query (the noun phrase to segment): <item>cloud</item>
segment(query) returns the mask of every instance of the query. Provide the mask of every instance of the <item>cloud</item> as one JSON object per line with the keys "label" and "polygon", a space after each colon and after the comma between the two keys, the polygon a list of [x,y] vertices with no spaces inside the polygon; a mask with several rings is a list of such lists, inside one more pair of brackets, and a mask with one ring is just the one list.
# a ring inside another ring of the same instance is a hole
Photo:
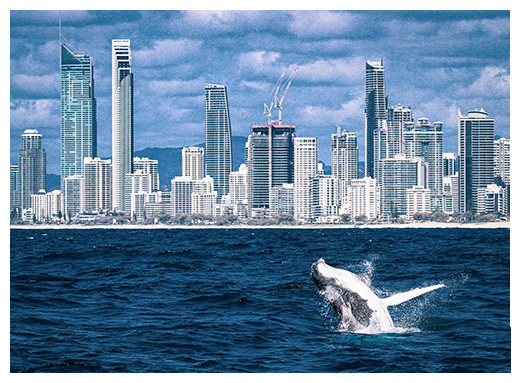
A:
{"label": "cloud", "polygon": [[345,34],[354,27],[357,23],[358,18],[353,14],[346,12],[322,11],[295,11],[291,13],[292,17],[292,21],[289,23],[288,30],[299,38],[323,38]]}
{"label": "cloud", "polygon": [[238,65],[240,68],[253,73],[264,75],[273,73],[275,68],[275,64],[280,57],[280,53],[271,51],[261,50],[263,51],[254,51],[250,52],[240,53],[237,58]]}
{"label": "cloud", "polygon": [[179,39],[177,40],[156,40],[151,48],[138,50],[133,53],[133,59],[135,60],[135,64],[146,67],[153,66],[175,65],[180,61],[185,61],[199,52],[202,46],[202,41],[187,39]]}
{"label": "cloud", "polygon": [[232,32],[245,31],[256,32],[273,28],[272,23],[267,21],[271,18],[268,11],[240,11],[226,10],[202,11],[183,11],[181,20],[175,20],[174,23],[183,25],[184,29],[188,29],[193,32],[204,35],[213,34],[226,34]]}
{"label": "cloud", "polygon": [[[58,131],[60,124],[60,101],[51,99],[39,99],[35,100],[18,100],[10,103],[10,107],[11,127],[15,127],[19,129],[35,128],[40,129],[40,127],[53,127],[58,126]],[[45,130],[39,133],[45,134]]]}
{"label": "cloud", "polygon": [[310,82],[353,83],[359,83],[364,81],[365,71],[364,73],[365,63],[365,59],[361,57],[355,57],[346,59],[321,59],[310,63],[304,64],[299,66],[298,75],[297,73],[299,79]]}
{"label": "cloud", "polygon": [[348,130],[360,133],[364,129],[364,125],[360,126],[356,123],[356,128],[353,128],[351,122],[353,121],[358,122],[364,118],[364,112],[365,98],[364,93],[342,105],[339,109],[332,108],[322,105],[309,105],[299,109],[298,114],[298,119],[305,122],[306,125],[311,125],[322,127],[340,125]]}
{"label": "cloud", "polygon": [[510,89],[510,76],[506,69],[493,66],[490,66],[483,68],[478,79],[468,88],[466,94],[476,96],[480,96],[496,98],[497,97],[509,97]]}
{"label": "cloud", "polygon": [[45,75],[16,74],[11,79],[11,92],[17,94],[21,97],[26,98],[44,97],[53,94],[58,98],[60,93],[60,77],[58,73]]}

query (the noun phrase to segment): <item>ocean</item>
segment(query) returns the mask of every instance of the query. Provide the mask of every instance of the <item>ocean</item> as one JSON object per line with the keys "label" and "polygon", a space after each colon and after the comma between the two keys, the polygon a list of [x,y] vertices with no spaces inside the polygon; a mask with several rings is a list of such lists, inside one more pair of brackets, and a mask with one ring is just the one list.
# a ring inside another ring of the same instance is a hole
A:
{"label": "ocean", "polygon": [[[510,290],[510,229],[405,229],[401,228],[299,229],[259,229],[10,229],[10,372],[243,372],[260,373],[283,372],[373,372],[382,373],[511,372]],[[324,301],[310,277],[310,265],[322,257],[328,264],[357,273],[382,297],[419,287],[442,283],[447,286],[389,309],[395,325],[404,330],[398,333],[358,334],[341,331],[333,309]]]}

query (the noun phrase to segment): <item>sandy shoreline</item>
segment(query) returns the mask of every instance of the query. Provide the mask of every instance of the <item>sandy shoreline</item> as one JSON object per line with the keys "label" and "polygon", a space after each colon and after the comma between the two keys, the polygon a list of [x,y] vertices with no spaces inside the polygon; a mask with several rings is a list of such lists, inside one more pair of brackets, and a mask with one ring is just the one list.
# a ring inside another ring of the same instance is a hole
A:
{"label": "sandy shoreline", "polygon": [[166,225],[162,224],[148,225],[134,225],[130,224],[124,225],[97,225],[93,226],[81,225],[11,225],[10,229],[130,229],[134,230],[143,229],[236,229],[339,229],[366,228],[370,229],[385,228],[482,228],[510,228],[510,221],[502,221],[498,222],[490,222],[468,223],[463,224],[459,223],[429,222],[402,224],[388,224],[366,225],[324,224],[286,225],[272,225],[266,226],[244,225],[219,226],[217,225]]}

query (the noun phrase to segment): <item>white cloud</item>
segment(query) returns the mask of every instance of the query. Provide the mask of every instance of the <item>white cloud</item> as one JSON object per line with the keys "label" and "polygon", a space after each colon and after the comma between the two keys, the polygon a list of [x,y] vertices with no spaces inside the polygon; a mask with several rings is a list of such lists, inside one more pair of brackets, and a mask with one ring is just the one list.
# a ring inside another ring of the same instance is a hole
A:
{"label": "white cloud", "polygon": [[44,99],[39,99],[37,100],[29,100],[15,101],[10,103],[10,107],[11,127],[15,127],[21,129],[45,127],[59,126],[60,112],[60,100]]}
{"label": "white cloud", "polygon": [[365,74],[364,70],[365,66],[365,59],[361,57],[355,57],[348,59],[323,59],[305,64],[299,66],[298,75],[297,73],[298,78],[311,82],[354,83],[363,83]]}
{"label": "white cloud", "polygon": [[305,122],[306,125],[322,126],[328,126],[341,125],[348,130],[357,131],[358,133],[364,129],[364,124],[354,129],[347,123],[354,121],[361,121],[364,117],[364,106],[365,102],[364,93],[346,103],[342,104],[339,109],[330,108],[322,105],[311,105],[300,108],[298,112],[299,116],[298,119]]}
{"label": "white cloud", "polygon": [[292,15],[292,20],[288,26],[289,31],[299,37],[319,37],[317,38],[341,35],[352,29],[357,24],[357,17],[347,12],[321,11],[295,11],[291,13]]}
{"label": "white cloud", "polygon": [[492,66],[489,66],[482,69],[479,77],[467,90],[468,95],[491,97],[509,97],[510,87],[510,75],[506,69]]}
{"label": "white cloud", "polygon": [[177,40],[156,40],[151,48],[139,50],[133,53],[137,65],[144,66],[160,66],[176,64],[180,61],[184,61],[200,51],[203,41],[186,39],[179,39]]}

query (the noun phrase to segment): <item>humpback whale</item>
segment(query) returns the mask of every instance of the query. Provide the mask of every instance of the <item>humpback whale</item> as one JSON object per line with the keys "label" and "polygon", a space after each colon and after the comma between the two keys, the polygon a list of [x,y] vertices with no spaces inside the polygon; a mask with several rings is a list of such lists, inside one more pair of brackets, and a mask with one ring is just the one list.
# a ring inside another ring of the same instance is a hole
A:
{"label": "humpback whale", "polygon": [[440,284],[422,288],[417,288],[409,291],[396,294],[386,298],[379,298],[366,283],[361,280],[357,275],[349,271],[332,267],[321,258],[311,265],[311,277],[327,302],[333,307],[340,322],[340,328],[349,332],[366,333],[375,333],[392,332],[396,330],[387,307],[397,305],[444,286]]}

